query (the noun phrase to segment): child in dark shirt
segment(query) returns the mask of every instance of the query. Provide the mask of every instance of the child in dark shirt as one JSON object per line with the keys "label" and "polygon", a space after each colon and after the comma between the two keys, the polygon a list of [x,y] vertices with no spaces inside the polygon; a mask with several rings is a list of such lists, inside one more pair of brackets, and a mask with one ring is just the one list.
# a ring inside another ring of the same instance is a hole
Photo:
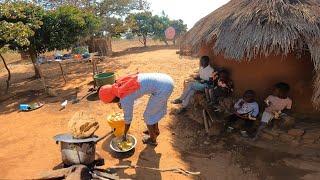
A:
{"label": "child in dark shirt", "polygon": [[207,99],[209,104],[212,105],[218,105],[221,98],[225,98],[229,96],[230,96],[233,91],[233,83],[231,79],[229,78],[229,74],[225,69],[221,70],[218,73],[214,72],[213,71],[212,76],[209,81],[208,84],[207,88],[205,90]]}

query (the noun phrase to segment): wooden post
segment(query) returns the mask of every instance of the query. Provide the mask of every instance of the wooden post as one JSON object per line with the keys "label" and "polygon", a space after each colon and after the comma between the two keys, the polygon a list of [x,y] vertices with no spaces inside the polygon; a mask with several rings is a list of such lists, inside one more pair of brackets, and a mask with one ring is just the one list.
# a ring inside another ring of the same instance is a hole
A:
{"label": "wooden post", "polygon": [[65,84],[67,83],[65,75],[63,70],[62,65],[59,61],[58,63],[61,71],[62,76],[64,80]]}
{"label": "wooden post", "polygon": [[203,118],[205,130],[208,135],[209,132],[209,128],[207,116],[207,113],[205,109],[203,109]]}
{"label": "wooden post", "polygon": [[94,86],[94,90],[96,87],[96,83],[94,79],[94,75],[95,77],[96,73],[99,73],[97,72],[98,70],[97,69],[96,58],[93,57],[91,63],[92,61],[92,68],[93,74]]}

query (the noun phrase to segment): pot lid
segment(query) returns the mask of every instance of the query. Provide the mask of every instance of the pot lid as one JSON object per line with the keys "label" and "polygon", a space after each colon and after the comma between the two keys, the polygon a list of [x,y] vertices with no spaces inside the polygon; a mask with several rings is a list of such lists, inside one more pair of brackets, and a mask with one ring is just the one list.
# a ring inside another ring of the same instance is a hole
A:
{"label": "pot lid", "polygon": [[82,143],[93,142],[97,142],[99,139],[100,138],[96,136],[88,138],[81,139],[77,139],[75,138],[70,134],[66,133],[64,134],[59,134],[53,137],[55,141],[61,142],[72,143]]}

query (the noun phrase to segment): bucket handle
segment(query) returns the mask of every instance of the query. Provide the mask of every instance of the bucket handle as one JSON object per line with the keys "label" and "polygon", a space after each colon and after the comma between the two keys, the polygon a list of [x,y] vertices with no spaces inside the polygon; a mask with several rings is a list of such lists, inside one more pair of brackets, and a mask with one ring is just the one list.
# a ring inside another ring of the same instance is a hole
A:
{"label": "bucket handle", "polygon": [[114,132],[112,131],[109,132],[103,136],[101,137],[97,140],[96,141],[95,143],[97,143],[104,139],[105,138],[109,136]]}

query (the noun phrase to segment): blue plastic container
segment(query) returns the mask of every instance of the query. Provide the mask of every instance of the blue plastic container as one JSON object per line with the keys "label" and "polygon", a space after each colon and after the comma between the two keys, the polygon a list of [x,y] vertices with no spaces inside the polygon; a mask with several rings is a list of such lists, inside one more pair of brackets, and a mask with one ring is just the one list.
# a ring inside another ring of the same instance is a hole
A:
{"label": "blue plastic container", "polygon": [[27,104],[20,104],[19,107],[20,110],[23,111],[29,110],[30,106]]}

